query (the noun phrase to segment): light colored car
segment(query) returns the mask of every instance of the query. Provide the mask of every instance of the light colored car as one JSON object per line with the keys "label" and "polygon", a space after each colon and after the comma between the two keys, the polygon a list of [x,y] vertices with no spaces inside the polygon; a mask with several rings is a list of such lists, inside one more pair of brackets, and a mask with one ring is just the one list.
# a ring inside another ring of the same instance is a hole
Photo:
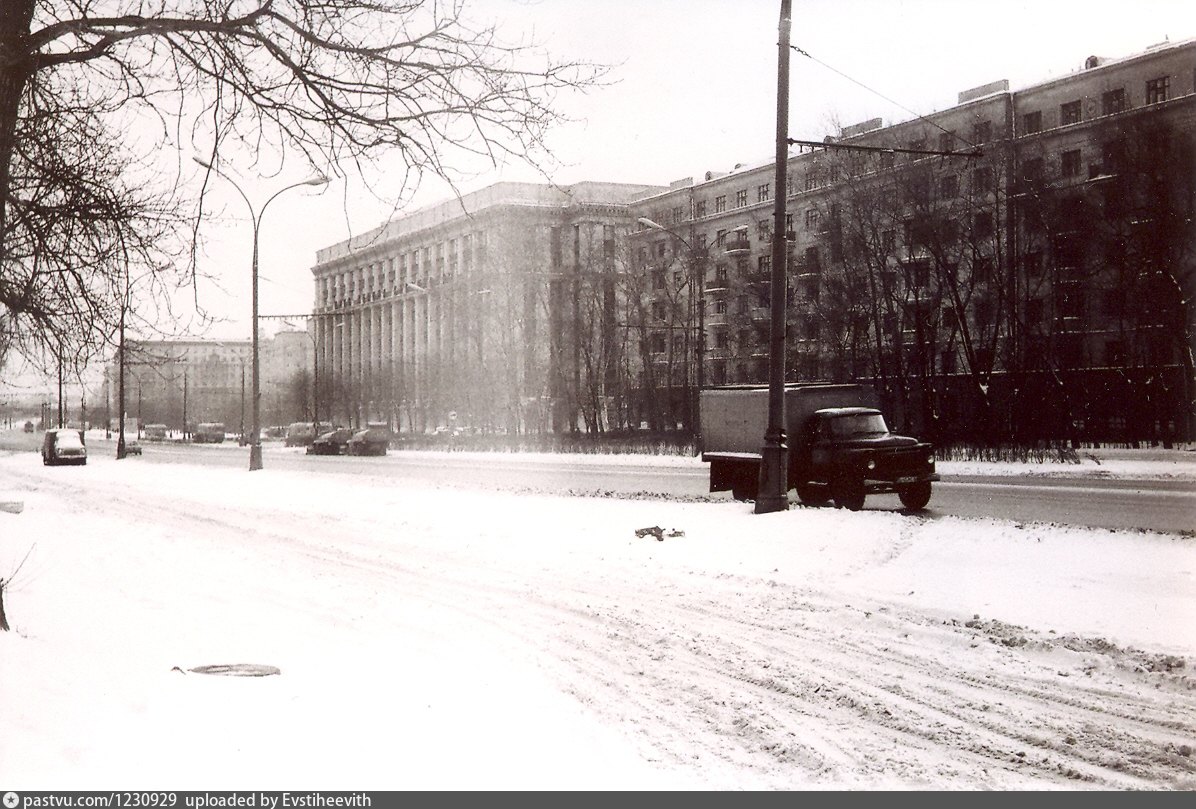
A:
{"label": "light colored car", "polygon": [[52,465],[69,464],[84,465],[87,461],[87,451],[81,430],[70,428],[54,428],[46,431],[43,441],[42,451],[43,465]]}

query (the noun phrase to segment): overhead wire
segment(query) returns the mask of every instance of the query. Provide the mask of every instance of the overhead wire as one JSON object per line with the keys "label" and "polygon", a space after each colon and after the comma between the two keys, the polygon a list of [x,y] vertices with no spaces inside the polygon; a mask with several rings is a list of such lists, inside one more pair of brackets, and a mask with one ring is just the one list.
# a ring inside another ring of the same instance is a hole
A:
{"label": "overhead wire", "polygon": [[817,63],[826,69],[855,84],[882,99],[892,104],[922,121],[957,139],[972,149],[977,145],[973,143],[954,132],[945,128],[936,122],[902,104],[832,66],[813,56],[799,46],[790,44],[790,48],[801,55]]}

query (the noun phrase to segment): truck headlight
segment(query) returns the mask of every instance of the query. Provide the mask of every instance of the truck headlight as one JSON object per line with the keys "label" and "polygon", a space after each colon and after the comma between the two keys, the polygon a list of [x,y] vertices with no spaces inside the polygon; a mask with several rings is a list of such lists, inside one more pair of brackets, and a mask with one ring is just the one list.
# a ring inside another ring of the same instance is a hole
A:
{"label": "truck headlight", "polygon": [[866,463],[866,467],[869,471],[876,469],[876,462],[874,458],[869,457]]}

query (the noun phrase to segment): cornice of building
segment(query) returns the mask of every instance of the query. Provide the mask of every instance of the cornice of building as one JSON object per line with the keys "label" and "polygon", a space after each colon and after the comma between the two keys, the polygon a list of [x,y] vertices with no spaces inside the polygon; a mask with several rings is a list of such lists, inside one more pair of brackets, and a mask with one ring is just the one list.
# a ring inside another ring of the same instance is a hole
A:
{"label": "cornice of building", "polygon": [[313,273],[347,259],[359,260],[366,251],[386,252],[395,240],[412,238],[431,229],[456,227],[472,219],[500,209],[553,210],[566,211],[571,208],[600,205],[626,205],[657,185],[583,181],[568,185],[553,185],[545,183],[501,182],[468,194],[412,211],[358,236],[317,251],[317,262]]}

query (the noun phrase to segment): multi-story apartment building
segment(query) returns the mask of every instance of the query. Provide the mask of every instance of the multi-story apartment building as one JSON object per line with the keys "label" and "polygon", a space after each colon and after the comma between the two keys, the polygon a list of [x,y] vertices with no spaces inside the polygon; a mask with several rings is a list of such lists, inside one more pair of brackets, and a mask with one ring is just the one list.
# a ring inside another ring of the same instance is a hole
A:
{"label": "multi-story apartment building", "polygon": [[354,424],[383,420],[402,430],[462,426],[521,431],[563,429],[566,424],[595,423],[599,412],[611,406],[602,387],[604,378],[618,373],[616,286],[619,264],[616,247],[630,226],[628,202],[656,189],[651,186],[585,182],[566,187],[521,183],[501,183],[454,200],[413,212],[366,234],[319,251],[315,268],[315,327],[323,411]]}
{"label": "multi-story apartment building", "polygon": [[[1005,80],[960,93],[956,107],[888,127],[878,119],[859,124],[791,157],[787,167],[788,306],[786,379],[871,379],[881,388],[897,418],[933,435],[1121,439],[1192,437],[1193,247],[1196,42],[1162,45],[1127,59],[1089,58],[1077,73],[1011,92]],[[766,382],[775,165],[769,162],[677,184],[632,206],[641,227],[630,235],[633,265],[652,280],[645,391],[680,421],[691,405],[687,391],[693,383]]]}
{"label": "multi-story apartment building", "polygon": [[[140,423],[162,423],[179,432],[201,422],[223,422],[229,432],[249,431],[252,418],[252,344],[250,340],[151,340],[129,341],[126,351],[124,374],[126,417],[139,419]],[[259,363],[263,426],[302,417],[303,401],[296,402],[292,387],[310,366],[312,355],[311,341],[305,332],[287,331],[259,342]],[[107,411],[112,419],[118,418],[120,366],[118,355],[105,368],[104,386]]]}

